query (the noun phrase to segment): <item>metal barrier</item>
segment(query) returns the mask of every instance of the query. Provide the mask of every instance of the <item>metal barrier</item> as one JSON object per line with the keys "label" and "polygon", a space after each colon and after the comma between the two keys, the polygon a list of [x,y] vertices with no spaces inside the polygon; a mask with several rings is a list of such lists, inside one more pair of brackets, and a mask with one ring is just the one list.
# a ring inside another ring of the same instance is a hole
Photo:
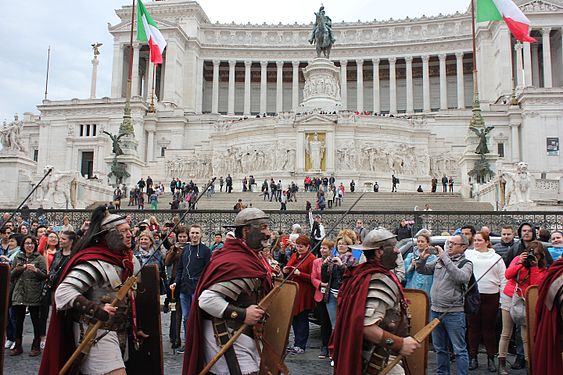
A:
{"label": "metal barrier", "polygon": [[[397,227],[401,219],[405,219],[413,224],[413,232],[424,227],[432,230],[432,234],[438,235],[444,232],[452,233],[455,229],[467,224],[473,224],[477,230],[484,225],[488,226],[493,233],[500,233],[503,225],[512,225],[515,229],[523,222],[528,222],[535,226],[543,227],[551,231],[563,229],[563,212],[541,211],[518,211],[512,212],[504,211],[468,212],[434,211],[399,211],[395,212],[385,211],[353,211],[343,220],[338,229],[354,228],[356,219],[363,219],[365,228],[373,229],[378,226],[383,226],[391,230]],[[215,232],[225,232],[224,226],[233,222],[237,212],[230,210],[198,210],[186,214],[185,225],[196,224],[201,225],[204,232],[204,239],[211,241]],[[92,210],[56,210],[44,209],[44,218],[37,218],[35,209],[30,211],[30,220],[42,221],[51,226],[62,225],[64,216],[68,216],[76,231],[85,219],[89,219]],[[307,211],[290,211],[266,210],[271,219],[271,230],[287,232],[294,223],[299,223],[307,234],[309,229],[309,219]],[[156,218],[160,226],[183,214],[182,210],[119,210],[120,214],[131,215],[134,225],[152,216]],[[325,228],[329,228],[340,219],[344,211],[326,210],[313,212],[322,214],[322,221]]]}

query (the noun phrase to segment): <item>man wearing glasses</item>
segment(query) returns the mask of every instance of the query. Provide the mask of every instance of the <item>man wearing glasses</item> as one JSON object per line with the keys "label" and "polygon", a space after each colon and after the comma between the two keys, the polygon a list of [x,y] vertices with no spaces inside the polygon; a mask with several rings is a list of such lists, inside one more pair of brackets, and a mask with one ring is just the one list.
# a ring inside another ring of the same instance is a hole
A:
{"label": "man wearing glasses", "polygon": [[463,266],[459,267],[461,261],[465,259],[464,253],[470,244],[464,234],[450,237],[449,242],[445,252],[440,246],[435,246],[438,258],[436,262],[427,264],[427,260],[431,253],[431,248],[422,252],[416,263],[416,271],[421,274],[434,275],[431,291],[431,319],[437,318],[444,312],[449,311],[441,320],[441,324],[431,333],[437,358],[436,374],[450,374],[450,366],[448,342],[451,341],[456,360],[457,374],[467,375],[468,371],[469,359],[465,337],[466,327],[464,308],[464,290],[470,279],[473,272],[473,264],[468,261],[464,262]]}

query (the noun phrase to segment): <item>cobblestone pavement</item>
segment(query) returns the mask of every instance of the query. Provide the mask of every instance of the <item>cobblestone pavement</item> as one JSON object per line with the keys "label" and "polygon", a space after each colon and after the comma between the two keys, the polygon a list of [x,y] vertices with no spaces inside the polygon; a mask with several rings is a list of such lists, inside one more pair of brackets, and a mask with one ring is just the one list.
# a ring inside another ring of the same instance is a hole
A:
{"label": "cobblestone pavement", "polygon": [[[286,363],[292,375],[322,375],[329,374],[333,371],[330,365],[330,360],[317,358],[320,346],[320,331],[318,326],[311,324],[309,346],[306,352],[300,355],[288,355],[286,359]],[[5,357],[4,374],[9,375],[32,375],[37,374],[40,362],[40,357],[29,357],[30,346],[33,338],[30,317],[26,315],[23,344],[24,344],[24,353],[16,357],[10,357],[7,350]],[[176,375],[181,373],[183,359],[183,355],[179,354],[174,354],[169,345],[167,336],[169,319],[169,315],[163,314],[162,319],[165,366],[165,374]],[[479,354],[480,369],[470,372],[471,375],[481,375],[490,374],[485,367],[487,362],[485,354]],[[431,351],[428,356],[428,375],[435,374],[435,355]],[[511,370],[511,374],[525,374],[525,371],[517,371]],[[455,362],[452,365],[452,374],[455,374]],[[290,334],[290,344],[293,343],[293,338]],[[512,361],[511,356],[508,361]]]}

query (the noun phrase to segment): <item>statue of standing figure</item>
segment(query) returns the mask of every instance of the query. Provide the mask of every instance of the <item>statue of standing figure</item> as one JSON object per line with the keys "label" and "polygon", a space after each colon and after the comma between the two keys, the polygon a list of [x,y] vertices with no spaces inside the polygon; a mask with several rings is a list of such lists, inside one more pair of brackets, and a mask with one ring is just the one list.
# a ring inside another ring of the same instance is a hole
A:
{"label": "statue of standing figure", "polygon": [[316,19],[309,41],[310,44],[316,43],[316,49],[317,57],[321,57],[321,52],[323,53],[324,57],[329,58],[331,48],[335,41],[335,39],[333,35],[331,18],[325,15],[324,6],[321,5],[319,12],[315,12]]}
{"label": "statue of standing figure", "polygon": [[318,134],[319,133],[315,132],[312,138],[309,136],[306,143],[306,153],[310,156],[312,170],[317,171],[321,169],[321,161],[324,154],[325,148],[324,142],[318,139]]}

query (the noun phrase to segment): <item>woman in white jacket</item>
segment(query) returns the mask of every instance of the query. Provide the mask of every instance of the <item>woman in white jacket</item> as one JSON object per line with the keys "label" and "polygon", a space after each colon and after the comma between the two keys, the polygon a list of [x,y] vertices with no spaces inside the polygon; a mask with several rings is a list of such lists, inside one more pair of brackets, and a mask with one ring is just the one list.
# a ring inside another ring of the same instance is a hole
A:
{"label": "woman in white jacket", "polygon": [[470,358],[469,369],[472,370],[478,368],[477,356],[479,343],[483,340],[486,349],[488,360],[488,369],[491,373],[496,371],[494,356],[497,350],[496,333],[496,320],[499,307],[500,296],[500,292],[506,281],[505,276],[506,267],[500,256],[495,251],[492,247],[488,233],[479,232],[474,236],[474,250],[468,250],[464,253],[466,258],[473,263],[473,268],[474,276],[476,280],[483,277],[478,283],[481,302],[479,311],[473,315],[467,315],[468,327],[469,354]]}

